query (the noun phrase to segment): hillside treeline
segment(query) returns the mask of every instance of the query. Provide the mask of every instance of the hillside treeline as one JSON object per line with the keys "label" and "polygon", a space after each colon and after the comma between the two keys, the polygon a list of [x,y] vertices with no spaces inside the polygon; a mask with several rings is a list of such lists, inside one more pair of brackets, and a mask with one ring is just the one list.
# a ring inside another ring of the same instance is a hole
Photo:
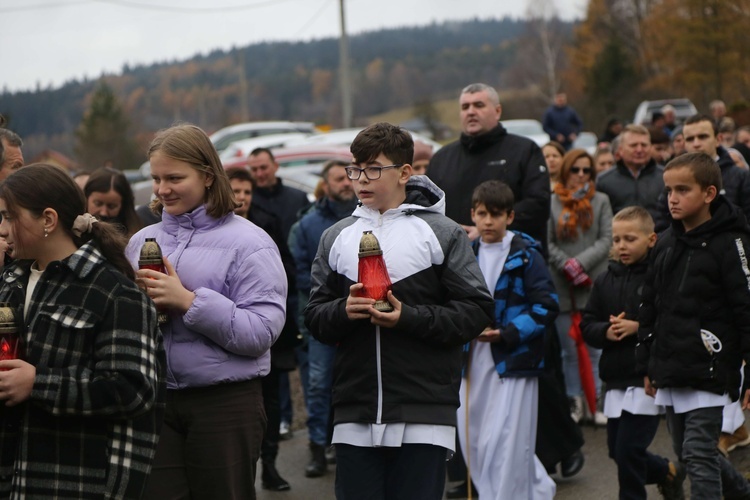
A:
{"label": "hillside treeline", "polygon": [[[143,146],[154,131],[180,120],[194,122],[210,132],[231,123],[248,120],[302,120],[338,126],[341,117],[338,78],[338,39],[330,38],[307,42],[257,44],[228,51],[216,51],[189,60],[134,67],[124,66],[120,75],[107,75],[102,78],[113,90],[129,119],[133,136]],[[450,22],[414,28],[389,29],[352,36],[350,42],[355,117],[364,117],[398,107],[411,106],[429,97],[454,96],[461,87],[472,81],[487,81],[502,85],[507,68],[513,64],[517,41],[527,25],[521,20],[503,19],[483,21]],[[9,120],[9,126],[23,136],[28,149],[53,148],[68,154],[74,153],[74,132],[81,122],[96,87],[96,81],[73,81],[59,88],[0,94],[0,110]]]}

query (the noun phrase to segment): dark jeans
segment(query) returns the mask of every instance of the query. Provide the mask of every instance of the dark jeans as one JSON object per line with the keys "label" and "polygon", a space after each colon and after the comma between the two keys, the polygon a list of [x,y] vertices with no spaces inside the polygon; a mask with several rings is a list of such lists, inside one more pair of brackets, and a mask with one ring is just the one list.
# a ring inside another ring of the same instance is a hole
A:
{"label": "dark jeans", "polygon": [[447,449],[438,446],[422,444],[405,444],[400,447],[360,447],[343,444],[336,444],[337,465],[336,469],[335,490],[337,500],[442,500],[445,484],[445,464]]}
{"label": "dark jeans", "polygon": [[272,363],[269,374],[262,379],[262,387],[263,403],[267,419],[267,427],[266,432],[262,440],[261,453],[261,461],[274,464],[278,454],[279,442],[280,440],[279,429],[281,417],[279,395],[279,383],[281,375],[287,375],[287,373],[274,368]]}
{"label": "dark jeans", "polygon": [[723,407],[700,408],[686,413],[678,414],[674,413],[673,407],[666,406],[666,415],[675,453],[685,465],[691,485],[691,499],[697,500],[708,499],[722,499],[722,492],[725,499],[746,498],[750,495],[750,484],[717,449],[718,442],[721,432]]}
{"label": "dark jeans", "polygon": [[322,446],[328,444],[329,426],[331,407],[331,396],[333,376],[333,363],[336,351],[336,347],[324,344],[310,337],[308,347],[308,354],[309,372],[307,405],[308,413],[307,423],[310,441]]}
{"label": "dark jeans", "polygon": [[209,498],[246,500],[255,498],[254,484],[256,475],[256,467],[266,423],[260,380],[255,379],[250,381],[224,384],[202,388],[178,390],[168,390],[165,419],[158,444],[154,463],[143,498],[147,500],[165,500]]}
{"label": "dark jeans", "polygon": [[[291,424],[293,420],[293,407],[291,399],[291,391],[288,372],[281,372],[279,380],[280,421],[284,421]],[[308,388],[308,354],[305,346],[297,346],[294,350],[302,388],[303,392],[303,398],[307,406]]]}
{"label": "dark jeans", "polygon": [[647,451],[657,431],[660,420],[660,416],[635,415],[623,410],[621,418],[609,418],[607,424],[607,432],[609,455],[616,463],[618,467],[619,495],[620,500],[645,500],[647,496],[645,485],[662,483],[666,478],[668,473],[668,460]]}

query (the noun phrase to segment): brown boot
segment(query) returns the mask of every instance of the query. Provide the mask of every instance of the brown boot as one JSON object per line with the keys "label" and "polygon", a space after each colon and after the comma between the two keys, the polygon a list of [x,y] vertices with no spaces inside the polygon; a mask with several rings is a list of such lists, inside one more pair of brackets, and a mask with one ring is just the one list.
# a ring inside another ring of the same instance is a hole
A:
{"label": "brown boot", "polygon": [[728,453],[739,447],[744,447],[750,444],[750,435],[744,424],[731,434],[725,433],[721,433],[718,446],[719,451],[726,457],[728,457]]}

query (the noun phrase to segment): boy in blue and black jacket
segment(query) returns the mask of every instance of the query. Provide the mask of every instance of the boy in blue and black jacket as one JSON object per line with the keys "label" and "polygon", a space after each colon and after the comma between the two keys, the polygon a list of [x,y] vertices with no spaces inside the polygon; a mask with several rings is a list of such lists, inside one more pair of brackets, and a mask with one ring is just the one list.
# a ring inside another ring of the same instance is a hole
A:
{"label": "boy in blue and black jacket", "polygon": [[538,395],[538,376],[543,368],[545,329],[552,324],[559,310],[557,296],[538,243],[527,235],[507,230],[514,218],[513,193],[507,185],[499,181],[486,181],[475,189],[472,201],[472,218],[481,236],[472,244],[488,288],[492,292],[495,303],[493,322],[476,340],[467,345],[468,359],[461,391],[462,408],[458,412],[460,442],[474,484],[481,499],[530,498],[553,498],[556,486],[534,453],[535,448]]}

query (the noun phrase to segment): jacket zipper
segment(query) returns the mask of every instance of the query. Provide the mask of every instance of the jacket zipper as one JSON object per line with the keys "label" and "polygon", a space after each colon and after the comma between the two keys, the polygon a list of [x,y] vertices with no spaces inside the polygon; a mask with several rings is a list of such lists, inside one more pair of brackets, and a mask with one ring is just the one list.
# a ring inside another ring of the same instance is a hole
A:
{"label": "jacket zipper", "polygon": [[378,394],[377,409],[376,424],[381,424],[382,418],[383,396],[382,378],[381,361],[381,333],[380,326],[376,326],[376,362],[377,374]]}
{"label": "jacket zipper", "polygon": [[688,274],[694,250],[690,249],[688,253],[688,257],[678,288],[678,293],[682,293],[684,284]]}

